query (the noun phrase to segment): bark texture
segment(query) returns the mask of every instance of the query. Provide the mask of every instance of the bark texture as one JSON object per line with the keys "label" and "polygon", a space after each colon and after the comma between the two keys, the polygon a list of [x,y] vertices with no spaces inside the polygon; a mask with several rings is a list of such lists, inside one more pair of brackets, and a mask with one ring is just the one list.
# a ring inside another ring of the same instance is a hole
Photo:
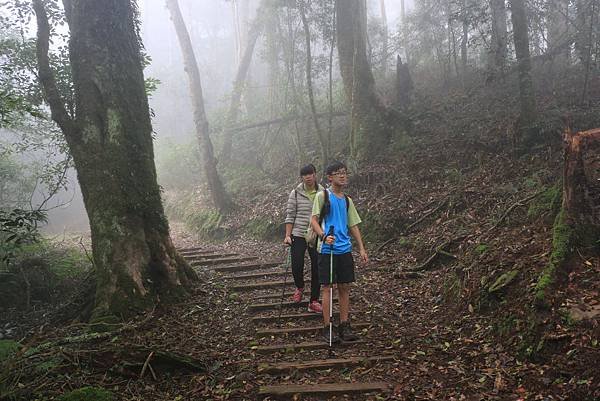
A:
{"label": "bark texture", "polygon": [[144,81],[139,39],[136,33],[135,12],[129,0],[94,0],[64,1],[70,32],[70,55],[76,103],[76,115],[72,118],[66,111],[58,92],[48,60],[49,24],[42,0],[33,0],[38,24],[37,54],[40,79],[54,119],[63,131],[75,164],[91,229],[93,256],[97,282],[93,319],[102,319],[110,316],[127,317],[140,310],[146,309],[154,303],[156,295],[181,295],[196,277],[192,269],[176,251],[169,236],[169,228],[164,213],[155,171],[150,116]]}
{"label": "bark texture", "polygon": [[515,50],[518,65],[519,81],[520,114],[518,128],[528,143],[533,141],[536,134],[536,129],[537,109],[533,83],[531,72],[531,60],[529,46],[529,38],[527,16],[524,0],[511,0],[511,13]]}
{"label": "bark texture", "polygon": [[356,160],[360,160],[377,155],[385,149],[390,140],[391,130],[386,120],[386,110],[377,93],[371,67],[368,61],[366,49],[366,17],[364,5],[362,0],[336,0],[336,29],[340,69],[346,96],[351,105],[352,113],[351,121],[352,127],[350,143],[352,158]]}
{"label": "bark texture", "polygon": [[209,124],[206,115],[204,105],[203,93],[199,70],[191,41],[182,16],[177,0],[166,0],[167,8],[169,9],[181,49],[184,62],[184,67],[188,77],[193,110],[193,118],[197,133],[197,138],[201,152],[203,165],[209,190],[215,207],[222,212],[226,212],[231,206],[231,201],[225,191],[217,171],[217,161],[215,157],[212,144],[209,133]]}

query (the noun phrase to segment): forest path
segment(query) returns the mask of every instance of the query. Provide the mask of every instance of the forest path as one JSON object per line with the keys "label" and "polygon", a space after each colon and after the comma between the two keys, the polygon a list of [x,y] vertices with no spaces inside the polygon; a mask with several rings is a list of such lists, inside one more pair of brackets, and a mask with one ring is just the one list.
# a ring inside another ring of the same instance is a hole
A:
{"label": "forest path", "polygon": [[[391,386],[381,377],[378,381],[376,371],[392,369],[389,363],[395,360],[393,347],[375,351],[370,316],[369,305],[357,302],[363,308],[354,308],[353,328],[360,334],[360,340],[352,343],[334,345],[332,349],[321,339],[322,315],[307,312],[307,297],[309,289],[305,289],[305,299],[299,303],[291,302],[293,286],[291,271],[279,262],[264,262],[253,256],[245,256],[235,253],[216,253],[200,248],[186,248],[179,251],[195,269],[211,275],[223,282],[228,297],[236,298],[243,294],[245,301],[245,322],[254,327],[254,340],[247,345],[251,350],[256,368],[256,381],[263,384],[258,387],[258,399],[281,398],[285,399],[322,400],[325,395],[329,399],[350,399],[373,400],[380,399],[390,392]],[[339,320],[339,314],[334,311],[334,321]],[[311,278],[305,277],[309,283]]]}

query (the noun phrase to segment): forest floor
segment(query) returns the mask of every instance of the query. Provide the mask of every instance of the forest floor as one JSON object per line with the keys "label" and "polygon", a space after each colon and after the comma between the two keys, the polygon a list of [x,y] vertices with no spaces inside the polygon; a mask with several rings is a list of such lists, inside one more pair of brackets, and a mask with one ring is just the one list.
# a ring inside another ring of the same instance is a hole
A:
{"label": "forest floor", "polygon": [[[23,345],[16,357],[7,359],[0,375],[0,399],[51,400],[70,390],[86,386],[104,387],[123,400],[255,400],[260,386],[274,383],[325,382],[336,379],[369,381],[384,380],[393,384],[389,394],[368,396],[373,399],[422,400],[600,400],[600,257],[597,249],[575,248],[568,271],[551,292],[550,309],[535,308],[533,300],[534,288],[548,262],[552,248],[552,225],[561,189],[562,154],[559,141],[520,154],[510,147],[514,139],[508,136],[511,107],[515,108],[514,89],[499,87],[489,99],[466,93],[450,102],[433,97],[422,101],[420,116],[414,116],[416,135],[399,144],[394,159],[372,162],[360,171],[352,171],[348,189],[363,219],[364,234],[371,262],[357,267],[357,281],[352,291],[352,307],[357,319],[370,321],[369,329],[361,333],[370,354],[394,355],[392,361],[346,369],[330,369],[314,373],[294,371],[277,378],[256,372],[261,359],[252,348],[256,341],[246,295],[229,291],[227,283],[210,269],[198,269],[201,281],[185,301],[168,307],[160,306],[107,337],[94,338],[87,335],[87,325],[76,320],[64,320],[64,301],[58,315],[54,304],[37,305],[30,313],[9,309],[0,314],[0,335],[10,326],[11,336]],[[183,224],[171,223],[173,240],[179,248],[199,246],[216,252],[255,256],[264,261],[283,262],[285,250],[279,237],[259,241],[241,232],[248,221],[258,219],[276,227],[283,221],[283,209],[292,184],[290,180],[247,190],[235,214],[221,223],[236,239],[211,242],[190,234]],[[77,299],[67,299],[68,308],[77,309]],[[363,346],[336,353],[365,352]],[[283,362],[290,357],[284,353],[274,356]],[[309,356],[327,357],[322,349]],[[599,114],[590,109],[586,112],[593,119]],[[546,123],[557,116],[544,115]],[[486,116],[482,122],[472,116]]]}
{"label": "forest floor", "polygon": [[[552,240],[552,191],[560,171],[560,153],[550,147],[524,157],[496,154],[490,147],[458,137],[440,141],[438,148],[416,146],[411,155],[390,163],[374,164],[352,176],[348,189],[364,219],[372,227],[365,235],[371,259],[370,264],[357,266],[358,280],[352,291],[353,309],[372,324],[363,334],[369,354],[393,355],[393,361],[347,369],[305,373],[293,372],[276,378],[256,372],[260,359],[251,347],[256,341],[245,295],[232,293],[221,277],[208,270],[198,269],[201,279],[195,291],[183,302],[167,308],[161,307],[129,324],[124,330],[104,338],[80,338],[86,326],[76,322],[56,324],[49,309],[30,314],[10,315],[25,346],[19,358],[11,359],[2,378],[6,399],[49,400],[69,390],[91,385],[106,388],[124,400],[254,400],[261,385],[302,381],[323,382],[336,379],[392,382],[389,395],[339,397],[331,399],[465,400],[600,400],[598,305],[600,260],[593,250],[577,249],[569,274],[554,295],[552,309],[540,312],[532,306],[532,289],[548,261]],[[172,235],[178,248],[201,246],[215,252],[257,256],[262,260],[283,262],[285,251],[280,239],[260,241],[241,235],[234,240],[211,243],[189,234],[182,224],[172,223]],[[232,221],[242,221],[258,214],[278,220],[289,189],[282,187],[278,194],[257,194]],[[497,291],[488,290],[505,272],[516,271],[511,281]],[[311,356],[327,358],[325,350]],[[276,358],[286,361],[285,352]]]}

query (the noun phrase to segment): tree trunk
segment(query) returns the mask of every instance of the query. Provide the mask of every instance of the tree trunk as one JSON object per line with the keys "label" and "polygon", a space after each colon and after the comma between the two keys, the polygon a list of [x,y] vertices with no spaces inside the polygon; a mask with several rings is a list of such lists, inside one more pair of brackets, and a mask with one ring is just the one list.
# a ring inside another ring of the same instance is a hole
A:
{"label": "tree trunk", "polygon": [[382,72],[384,77],[386,76],[388,67],[388,34],[389,36],[388,30],[387,15],[386,11],[385,0],[380,0],[381,17],[382,21],[383,35],[383,40],[382,47],[383,45],[382,56]]}
{"label": "tree trunk", "polygon": [[193,49],[177,0],[166,0],[167,7],[170,11],[183,56],[184,64],[184,68],[188,77],[193,110],[198,142],[202,156],[202,160],[209,190],[215,207],[222,212],[227,211],[231,206],[231,201],[225,191],[216,169],[217,162],[214,156],[213,148],[209,133],[209,124],[205,113],[203,95],[200,75],[195,55]]}
{"label": "tree trunk", "polygon": [[366,19],[362,0],[336,0],[336,26],[340,69],[346,95],[350,103],[352,111],[351,124],[351,157],[357,161],[376,155],[384,151],[390,140],[390,130],[385,121],[386,110],[376,92],[374,78],[367,58],[365,33]]}
{"label": "tree trunk", "polygon": [[242,95],[245,85],[248,72],[253,56],[256,43],[264,27],[264,13],[267,12],[263,0],[256,14],[256,17],[249,29],[247,36],[247,40],[241,60],[239,64],[234,83],[230,105],[227,117],[227,127],[225,131],[223,147],[221,154],[220,161],[223,165],[229,164],[231,158],[233,139],[233,133],[231,129],[237,122],[239,112],[241,104]]}
{"label": "tree trunk", "polygon": [[400,0],[400,30],[401,46],[404,50],[404,54],[407,64],[409,61],[409,56],[407,46],[407,38],[406,21],[405,4],[405,0]]}
{"label": "tree trunk", "polygon": [[129,0],[80,0],[76,2],[63,1],[70,30],[70,57],[76,103],[76,117],[69,116],[59,95],[53,73],[49,67],[48,51],[50,30],[43,0],[33,0],[38,24],[37,52],[39,76],[54,119],[63,131],[75,164],[91,229],[93,257],[97,280],[93,320],[111,317],[128,317],[136,312],[151,307],[158,294],[180,296],[196,277],[195,273],[176,251],[170,239],[168,223],[164,214],[155,170],[151,126],[147,97],[145,91],[140,43],[136,31],[135,12]]}
{"label": "tree trunk", "polygon": [[520,113],[518,128],[527,143],[531,143],[534,140],[537,133],[536,124],[537,115],[534,88],[531,73],[531,61],[529,47],[529,41],[527,17],[524,0],[511,0],[511,16],[513,27],[513,31],[515,50],[518,65],[519,77]]}
{"label": "tree trunk", "polygon": [[467,8],[465,0],[461,0],[461,20],[462,24],[461,47],[461,72],[460,72],[462,80],[466,77],[468,59],[467,61],[468,53],[468,17]]}
{"label": "tree trunk", "polygon": [[547,5],[548,12],[547,25],[548,47],[547,51],[552,57],[555,64],[561,69],[567,66],[569,58],[570,46],[571,42],[568,33],[568,10],[569,0],[547,0]]}
{"label": "tree trunk", "polygon": [[305,36],[306,58],[306,77],[309,102],[314,125],[318,137],[321,150],[321,164],[324,168],[329,160],[327,145],[325,141],[324,134],[319,123],[319,121],[315,104],[312,80],[312,63],[311,42],[310,31],[306,15],[305,5],[301,0],[298,5]]}
{"label": "tree trunk", "polygon": [[553,248],[548,265],[545,269],[536,286],[536,300],[539,305],[548,305],[547,295],[549,290],[555,282],[557,277],[564,274],[571,258],[572,250],[575,246],[597,246],[597,240],[600,236],[600,161],[597,156],[600,152],[600,128],[574,134],[568,129],[565,134],[565,145],[563,179],[562,207],[555,220],[553,232]]}
{"label": "tree trunk", "polygon": [[507,20],[505,0],[490,0],[490,4],[492,24],[491,53],[489,68],[491,77],[493,80],[496,76],[503,77],[506,69],[507,49]]}

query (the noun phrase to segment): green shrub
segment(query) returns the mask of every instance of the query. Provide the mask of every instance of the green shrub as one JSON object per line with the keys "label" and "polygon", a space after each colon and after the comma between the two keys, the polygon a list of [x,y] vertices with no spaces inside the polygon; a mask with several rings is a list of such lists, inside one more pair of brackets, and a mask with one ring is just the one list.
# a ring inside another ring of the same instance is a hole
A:
{"label": "green shrub", "polygon": [[281,235],[281,225],[277,222],[271,220],[271,219],[262,216],[251,219],[245,224],[244,228],[247,233],[253,237],[260,239],[272,239],[276,238]]}
{"label": "green shrub", "polygon": [[533,200],[528,209],[527,216],[531,219],[536,219],[542,216],[547,216],[554,217],[560,209],[562,198],[562,187],[560,183],[556,184],[556,185],[549,187],[541,194]]}

